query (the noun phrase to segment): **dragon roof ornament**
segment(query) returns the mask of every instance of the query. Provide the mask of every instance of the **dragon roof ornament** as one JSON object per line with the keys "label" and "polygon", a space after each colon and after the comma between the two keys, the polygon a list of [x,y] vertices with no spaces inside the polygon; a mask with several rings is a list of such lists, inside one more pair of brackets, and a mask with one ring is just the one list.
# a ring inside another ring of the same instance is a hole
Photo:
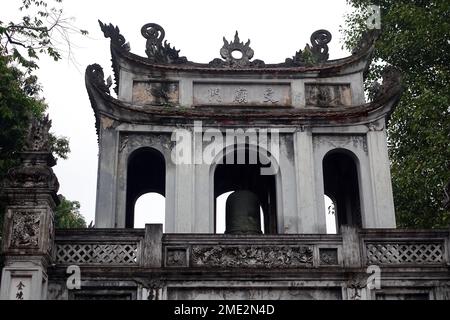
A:
{"label": "dragon roof ornament", "polygon": [[[161,65],[175,65],[191,67],[235,69],[244,68],[288,68],[318,66],[333,62],[328,62],[329,56],[329,50],[328,45],[333,37],[329,31],[322,29],[313,32],[310,38],[311,44],[306,44],[305,48],[296,52],[294,56],[285,60],[284,62],[276,64],[267,64],[261,60],[252,60],[254,52],[250,45],[250,39],[245,43],[240,40],[237,30],[233,41],[228,41],[224,36],[223,40],[224,44],[220,50],[220,54],[221,58],[216,58],[207,64],[203,63],[197,63],[190,61],[185,57],[180,55],[178,50],[165,40],[165,30],[159,25],[155,23],[147,23],[141,29],[141,34],[146,40],[146,51],[147,58],[141,58],[146,60],[150,63]],[[100,27],[106,37],[111,39],[111,45],[116,51],[128,53],[130,50],[130,46],[121,33],[118,27],[111,24],[105,24],[99,21]],[[366,33],[353,51],[353,55],[362,54],[372,46],[377,35],[372,33]],[[235,56],[236,51],[240,56]]]}

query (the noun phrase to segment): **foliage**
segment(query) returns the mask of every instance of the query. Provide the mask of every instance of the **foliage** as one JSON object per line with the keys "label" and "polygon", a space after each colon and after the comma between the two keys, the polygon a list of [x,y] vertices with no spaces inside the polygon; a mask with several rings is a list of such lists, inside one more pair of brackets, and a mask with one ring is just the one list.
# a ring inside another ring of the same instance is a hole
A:
{"label": "foliage", "polygon": [[[76,33],[86,35],[86,31],[75,28],[71,23],[71,19],[64,16],[62,8],[62,0],[21,0],[20,12],[22,17],[20,21],[0,22],[0,178],[0,182],[9,169],[17,164],[18,154],[22,149],[31,117],[42,118],[47,108],[45,100],[39,96],[41,89],[34,71],[39,68],[38,61],[40,55],[47,55],[57,61],[63,58],[63,53],[67,49],[68,58],[71,58],[70,43],[70,36]],[[76,202],[65,201],[62,205],[60,212],[62,224],[66,226],[81,226],[85,224],[78,212]],[[51,134],[51,148],[54,155],[65,160],[70,151],[68,139]],[[4,204],[0,203],[0,219],[4,210],[1,209]],[[73,218],[68,214],[73,212]]]}
{"label": "foliage", "polygon": [[[449,115],[450,97],[449,85],[450,81],[450,72],[449,68],[450,52],[450,2],[443,0],[382,0],[375,3],[381,7],[381,35],[376,44],[373,64],[366,80],[366,88],[370,87],[373,81],[380,78],[380,72],[384,64],[395,65],[402,73],[402,82],[405,90],[399,104],[389,120],[388,129],[392,179],[397,218],[399,227],[426,228],[447,227],[450,222],[450,212],[443,204],[445,186],[450,182],[450,119]],[[365,22],[368,16],[366,8],[373,1],[365,0],[347,0],[355,9],[347,18],[347,27],[344,31],[346,48],[352,48],[366,27]]]}
{"label": "foliage", "polygon": [[[38,0],[21,0],[22,4],[18,9],[24,14],[20,21],[12,21],[5,23],[0,21],[0,49],[3,54],[10,55],[20,66],[25,68],[27,73],[31,75],[32,71],[38,68],[37,60],[40,54],[45,54],[51,57],[56,61],[62,59],[62,51],[67,47],[69,58],[71,45],[70,38],[73,34],[77,34],[87,35],[88,31],[75,28],[71,22],[73,19],[64,16],[62,6],[62,0],[50,0],[46,1]],[[49,6],[50,2],[54,6]]]}
{"label": "foliage", "polygon": [[[64,16],[62,6],[62,0],[21,0],[20,11],[23,15],[20,21],[0,22],[0,125],[2,129],[0,133],[0,178],[4,175],[8,168],[15,164],[17,151],[21,150],[26,130],[31,116],[42,117],[47,107],[45,100],[40,97],[41,88],[36,77],[32,72],[38,68],[37,60],[41,54],[45,54],[57,61],[62,58],[62,52],[66,46],[70,56],[70,44],[69,37],[75,33],[86,35],[87,31],[78,29],[72,25],[71,19]],[[52,136],[52,150],[55,156],[65,159],[70,151],[68,138]]]}
{"label": "foliage", "polygon": [[[25,81],[23,72],[9,64],[10,57],[0,55],[0,154],[0,180],[7,171],[7,170],[16,164],[17,156],[18,151],[22,149],[28,126],[30,117],[42,117],[47,107],[45,101],[35,96],[28,95],[24,88]],[[61,137],[57,137],[51,134],[52,150],[55,156],[65,159],[70,151],[67,138]]]}
{"label": "foliage", "polygon": [[67,199],[63,196],[59,194],[60,203],[56,209],[55,214],[55,224],[56,228],[86,228],[86,222],[84,218],[79,211],[80,207],[80,203],[77,201],[71,201]]}

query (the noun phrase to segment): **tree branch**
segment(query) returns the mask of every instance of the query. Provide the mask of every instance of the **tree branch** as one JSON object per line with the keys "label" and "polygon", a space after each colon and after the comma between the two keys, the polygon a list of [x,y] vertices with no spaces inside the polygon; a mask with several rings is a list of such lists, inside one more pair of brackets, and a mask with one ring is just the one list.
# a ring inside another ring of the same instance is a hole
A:
{"label": "tree branch", "polygon": [[7,38],[9,43],[16,45],[19,45],[25,48],[27,48],[25,47],[27,46],[22,43],[16,41],[12,39],[12,37],[8,34],[9,33],[5,31],[5,34]]}

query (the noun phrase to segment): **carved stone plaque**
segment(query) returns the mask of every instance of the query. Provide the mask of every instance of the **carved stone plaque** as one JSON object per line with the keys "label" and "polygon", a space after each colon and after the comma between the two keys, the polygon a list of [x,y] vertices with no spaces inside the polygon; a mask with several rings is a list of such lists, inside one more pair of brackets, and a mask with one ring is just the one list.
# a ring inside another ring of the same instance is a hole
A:
{"label": "carved stone plaque", "polygon": [[290,84],[286,83],[267,84],[249,83],[194,83],[194,105],[199,106],[239,106],[244,107],[261,106],[268,107],[291,106],[291,93]]}
{"label": "carved stone plaque", "polygon": [[336,248],[319,248],[319,252],[320,262],[321,265],[338,265],[338,249]]}
{"label": "carved stone plaque", "polygon": [[150,81],[137,81],[133,83],[132,102],[138,104],[151,104],[156,105],[173,104],[177,104],[179,100],[179,89],[178,82],[174,82],[164,81],[160,82]]}
{"label": "carved stone plaque", "polygon": [[306,105],[316,107],[346,107],[352,105],[351,89],[349,84],[316,84],[306,83],[305,87]]}
{"label": "carved stone plaque", "polygon": [[192,249],[192,265],[195,267],[212,267],[227,268],[231,267],[250,268],[287,268],[310,267],[313,265],[313,252],[312,247],[306,246],[218,246],[194,246]]}
{"label": "carved stone plaque", "polygon": [[39,245],[39,239],[40,219],[41,213],[34,211],[16,211],[13,215],[12,226],[12,230],[10,244],[10,248],[37,248]]}
{"label": "carved stone plaque", "polygon": [[187,265],[187,252],[185,248],[167,248],[166,255],[166,266],[177,267],[186,267]]}

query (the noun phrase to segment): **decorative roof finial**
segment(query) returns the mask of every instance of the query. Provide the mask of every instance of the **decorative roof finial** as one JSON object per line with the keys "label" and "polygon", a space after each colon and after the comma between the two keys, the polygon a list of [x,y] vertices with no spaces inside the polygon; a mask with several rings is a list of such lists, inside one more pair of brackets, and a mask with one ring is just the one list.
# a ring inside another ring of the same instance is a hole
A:
{"label": "decorative roof finial", "polygon": [[146,46],[146,53],[148,57],[152,62],[157,63],[186,63],[188,58],[179,56],[179,51],[175,47],[171,47],[169,43],[165,40],[163,45],[165,34],[164,29],[160,25],[153,23],[149,23],[144,25],[141,29],[141,33],[143,37],[147,39]]}
{"label": "decorative roof finial", "polygon": [[326,30],[323,29],[313,32],[310,38],[311,44],[312,45],[306,44],[305,49],[297,51],[295,55],[291,58],[287,58],[285,62],[288,66],[292,66],[313,65],[318,63],[322,63],[328,60],[329,56],[328,52],[329,50],[327,44],[331,41],[332,37],[331,33]]}
{"label": "decorative roof finial", "polygon": [[130,51],[130,44],[126,41],[125,37],[121,34],[119,29],[117,26],[113,26],[111,23],[108,25],[104,24],[99,20],[98,20],[100,27],[103,32],[105,37],[111,39],[111,44],[117,47],[126,51]]}
{"label": "decorative roof finial", "polygon": [[[254,52],[250,47],[250,39],[245,44],[241,42],[237,31],[236,31],[233,42],[228,42],[224,36],[223,39],[224,44],[220,51],[220,55],[225,61],[217,58],[210,62],[210,65],[217,67],[230,67],[235,68],[253,66],[264,66],[265,64],[262,60],[249,61],[253,58]],[[239,57],[237,57],[232,54],[238,51]]]}

